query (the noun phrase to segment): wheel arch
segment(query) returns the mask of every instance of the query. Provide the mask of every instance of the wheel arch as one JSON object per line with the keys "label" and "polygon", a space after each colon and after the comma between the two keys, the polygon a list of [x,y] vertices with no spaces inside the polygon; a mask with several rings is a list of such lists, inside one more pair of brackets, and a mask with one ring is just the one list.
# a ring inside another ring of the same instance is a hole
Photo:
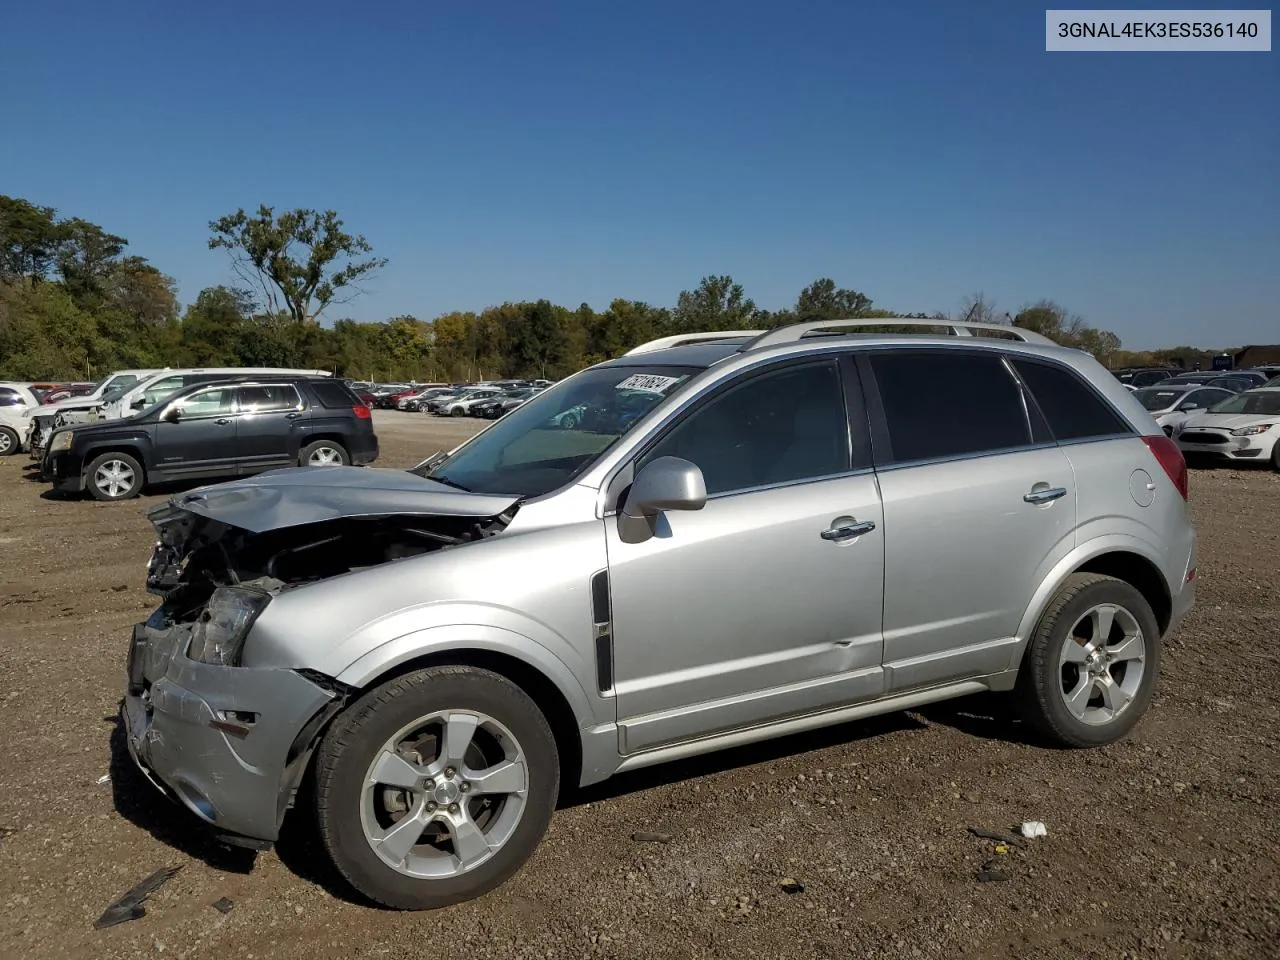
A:
{"label": "wheel arch", "polygon": [[369,678],[355,688],[351,699],[355,700],[373,688],[415,671],[434,666],[468,666],[491,671],[511,681],[531,697],[545,716],[554,736],[560,761],[562,791],[578,787],[583,767],[583,744],[577,717],[568,699],[556,683],[536,666],[511,654],[475,647],[459,647],[431,651],[395,664]]}
{"label": "wheel arch", "polygon": [[83,456],[81,472],[86,478],[91,464],[104,455],[117,454],[124,454],[135,460],[139,465],[143,473],[143,482],[148,478],[149,466],[146,455],[139,442],[126,440],[115,442],[104,442],[89,448]]}
{"label": "wheel arch", "polygon": [[1024,614],[1019,630],[1020,643],[1016,648],[1009,668],[1019,668],[1038,623],[1069,577],[1077,573],[1094,573],[1113,577],[1129,584],[1139,591],[1151,607],[1163,636],[1172,621],[1173,601],[1169,583],[1159,564],[1156,553],[1137,543],[1126,542],[1114,543],[1104,541],[1083,552],[1077,550],[1062,561],[1042,583]]}

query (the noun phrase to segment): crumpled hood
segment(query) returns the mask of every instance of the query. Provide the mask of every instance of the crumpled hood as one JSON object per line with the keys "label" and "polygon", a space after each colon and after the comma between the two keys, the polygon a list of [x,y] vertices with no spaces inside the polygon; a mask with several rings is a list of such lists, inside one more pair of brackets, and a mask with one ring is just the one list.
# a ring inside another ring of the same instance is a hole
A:
{"label": "crumpled hood", "polygon": [[346,517],[408,515],[495,517],[507,511],[520,498],[513,496],[468,493],[399,469],[326,466],[287,468],[229,482],[202,487],[171,497],[167,504],[149,511],[148,516],[157,524],[180,510],[256,533]]}
{"label": "crumpled hood", "polygon": [[1184,429],[1207,427],[1229,430],[1257,423],[1274,423],[1280,421],[1280,415],[1272,415],[1256,413],[1227,414],[1199,413],[1188,418],[1184,425]]}
{"label": "crumpled hood", "polygon": [[31,409],[30,417],[43,416],[54,416],[61,412],[68,411],[80,411],[87,410],[102,406],[103,402],[100,398],[96,399],[85,397],[75,397],[50,404],[43,404]]}

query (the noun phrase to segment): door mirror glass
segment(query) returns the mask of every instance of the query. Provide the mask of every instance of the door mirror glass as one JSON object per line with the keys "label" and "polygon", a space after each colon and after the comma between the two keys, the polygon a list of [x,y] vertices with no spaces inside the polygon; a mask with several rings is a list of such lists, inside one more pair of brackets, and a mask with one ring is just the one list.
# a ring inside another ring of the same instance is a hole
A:
{"label": "door mirror glass", "polygon": [[707,495],[703,474],[698,466],[681,458],[667,456],[655,459],[641,468],[634,480],[618,515],[620,537],[624,542],[633,543],[643,542],[656,534],[658,517],[666,510],[700,510],[705,506]]}

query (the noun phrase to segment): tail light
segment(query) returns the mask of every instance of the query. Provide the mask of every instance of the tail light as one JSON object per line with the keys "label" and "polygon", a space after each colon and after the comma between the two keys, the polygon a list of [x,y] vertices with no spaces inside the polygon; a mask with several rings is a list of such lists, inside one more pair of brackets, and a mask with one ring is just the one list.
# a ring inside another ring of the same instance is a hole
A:
{"label": "tail light", "polygon": [[353,406],[353,413],[357,419],[370,420],[371,418],[371,412],[369,406],[362,404]]}
{"label": "tail light", "polygon": [[1189,486],[1187,465],[1183,454],[1175,441],[1162,433],[1158,435],[1146,436],[1142,438],[1158,462],[1172,481],[1184,500],[1189,499]]}

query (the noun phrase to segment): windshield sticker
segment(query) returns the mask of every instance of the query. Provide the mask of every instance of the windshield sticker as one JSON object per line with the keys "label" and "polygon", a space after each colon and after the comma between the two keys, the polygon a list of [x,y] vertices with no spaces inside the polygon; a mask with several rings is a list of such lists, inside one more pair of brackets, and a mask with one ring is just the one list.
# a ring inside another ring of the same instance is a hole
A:
{"label": "windshield sticker", "polygon": [[675,377],[655,375],[645,375],[637,374],[623,380],[615,386],[615,390],[633,390],[662,395],[674,384],[680,381],[683,377]]}

